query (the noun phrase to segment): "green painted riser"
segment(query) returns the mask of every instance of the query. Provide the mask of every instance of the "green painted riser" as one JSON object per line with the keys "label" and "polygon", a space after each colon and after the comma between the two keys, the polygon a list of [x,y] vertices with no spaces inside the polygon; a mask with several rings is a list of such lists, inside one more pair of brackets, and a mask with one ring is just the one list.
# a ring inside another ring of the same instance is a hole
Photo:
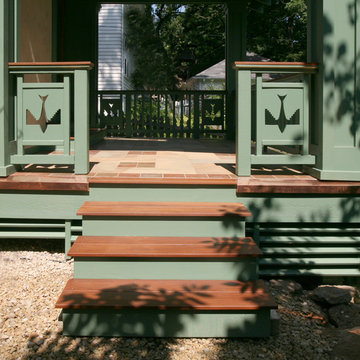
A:
{"label": "green painted riser", "polygon": [[84,217],[83,224],[83,235],[86,236],[188,236],[239,237],[245,236],[245,224],[237,219],[231,218],[217,219],[219,218],[184,219],[170,219],[166,220],[157,218],[118,218],[114,217],[110,218]]}
{"label": "green painted riser", "polygon": [[202,186],[198,185],[194,186],[155,185],[116,185],[106,184],[97,185],[91,184],[90,189],[90,201],[164,201],[219,202],[240,202],[236,196],[236,188],[235,184],[231,186]]}
{"label": "green painted riser", "polygon": [[203,312],[189,311],[184,311],[134,310],[113,311],[108,310],[63,310],[63,334],[66,336],[118,336],[141,337],[266,337],[270,336],[270,310],[248,311],[250,312],[238,311],[231,312],[223,311],[218,312],[212,311]]}
{"label": "green painted riser", "polygon": [[108,258],[103,260],[86,258],[82,259],[76,258],[74,264],[74,278],[79,279],[143,279],[178,279],[189,280],[193,279],[200,280],[253,280],[257,278],[257,270],[256,259],[246,259],[240,258],[237,262],[233,260],[208,261],[199,259],[197,261],[192,259],[175,260],[148,259],[138,260],[130,259],[126,261],[115,260],[114,258]]}

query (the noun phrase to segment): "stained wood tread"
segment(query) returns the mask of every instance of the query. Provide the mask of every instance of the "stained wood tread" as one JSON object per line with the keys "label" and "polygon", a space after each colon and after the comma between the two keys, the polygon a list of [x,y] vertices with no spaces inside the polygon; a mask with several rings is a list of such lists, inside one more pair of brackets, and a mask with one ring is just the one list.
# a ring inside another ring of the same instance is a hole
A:
{"label": "stained wood tread", "polygon": [[226,258],[249,257],[255,257],[263,254],[252,238],[198,237],[163,237],[109,236],[79,236],[68,253],[69,256],[76,257],[102,257],[131,258],[135,257],[174,258]]}
{"label": "stained wood tread", "polygon": [[259,194],[263,193],[270,194],[322,194],[326,195],[349,194],[360,194],[360,182],[340,181],[321,181],[305,175],[290,175],[268,176],[254,175],[256,176],[238,178],[237,187],[237,194]]}
{"label": "stained wood tread", "polygon": [[230,215],[234,216],[245,217],[251,216],[250,212],[242,203],[228,203],[206,202],[110,202],[93,201],[89,202],[85,202],[80,208],[77,213],[78,215],[87,216],[127,216],[160,217],[222,217]]}
{"label": "stained wood tread", "polygon": [[87,279],[70,279],[56,303],[56,308],[71,309],[151,309],[164,310],[168,309],[209,311],[216,310],[229,311],[269,309],[277,307],[276,303],[265,287],[263,281],[259,280],[246,282],[217,280],[130,280]]}

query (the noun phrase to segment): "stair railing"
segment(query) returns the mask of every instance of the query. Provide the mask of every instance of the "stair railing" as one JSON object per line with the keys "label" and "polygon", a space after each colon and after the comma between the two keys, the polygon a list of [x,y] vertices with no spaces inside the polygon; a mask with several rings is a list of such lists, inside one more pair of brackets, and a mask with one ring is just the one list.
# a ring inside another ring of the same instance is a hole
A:
{"label": "stair railing", "polygon": [[89,71],[93,68],[93,64],[88,62],[39,62],[35,63],[9,63],[10,74],[16,77],[15,104],[15,133],[16,149],[10,160],[12,164],[49,164],[74,165],[75,174],[87,174],[89,169]]}
{"label": "stair railing", "polygon": [[[251,165],[315,165],[315,156],[310,153],[309,135],[312,126],[310,112],[311,100],[310,77],[317,72],[318,66],[312,63],[241,62],[235,62],[233,66],[237,73],[236,129],[236,175],[241,176],[251,176]],[[273,78],[270,82],[263,79],[263,74],[270,74]]]}

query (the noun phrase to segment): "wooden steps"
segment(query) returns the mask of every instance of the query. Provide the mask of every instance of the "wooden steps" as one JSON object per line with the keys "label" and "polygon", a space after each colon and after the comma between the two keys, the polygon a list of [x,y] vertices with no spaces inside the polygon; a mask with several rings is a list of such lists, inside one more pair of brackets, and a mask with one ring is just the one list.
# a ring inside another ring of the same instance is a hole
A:
{"label": "wooden steps", "polygon": [[138,308],[152,310],[165,310],[169,309],[186,310],[218,310],[222,311],[251,310],[258,310],[262,308],[272,309],[278,307],[260,280],[251,282],[231,281],[177,280],[137,280],[71,279],[67,284],[56,304],[56,308],[71,309],[125,309]]}
{"label": "wooden steps", "polygon": [[141,258],[145,257],[164,258],[224,258],[255,257],[261,255],[262,253],[255,243],[252,238],[241,238],[193,237],[150,237],[143,236],[139,237],[133,236],[81,236],[80,235],[67,255],[74,257],[108,257]]}
{"label": "wooden steps", "polygon": [[74,278],[68,282],[55,306],[63,309],[64,334],[80,336],[103,336],[220,337],[261,337],[270,335],[270,310],[277,306],[261,280],[257,280],[257,259],[262,253],[252,238],[245,237],[245,217],[252,215],[241,203],[149,202],[96,202],[84,202],[77,214],[83,215],[83,236],[79,236],[67,255],[74,256]]}
{"label": "wooden steps", "polygon": [[106,202],[95,201],[91,202],[85,202],[81,207],[77,213],[78,215],[87,216],[135,216],[152,217],[156,216],[167,217],[222,217],[232,215],[242,217],[246,217],[251,216],[251,213],[247,210],[245,206],[239,203],[213,203],[181,202]]}

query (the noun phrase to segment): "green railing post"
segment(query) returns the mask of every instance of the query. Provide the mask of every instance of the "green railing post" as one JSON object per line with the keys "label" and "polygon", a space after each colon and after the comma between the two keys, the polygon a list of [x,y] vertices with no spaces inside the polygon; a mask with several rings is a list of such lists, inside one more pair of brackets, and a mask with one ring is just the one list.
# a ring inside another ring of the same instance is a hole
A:
{"label": "green railing post", "polygon": [[74,72],[74,119],[75,151],[75,174],[87,174],[89,171],[89,75],[88,70],[79,70],[77,68]]}
{"label": "green railing post", "polygon": [[11,59],[11,49],[13,42],[11,21],[12,17],[12,6],[13,2],[8,0],[0,0],[0,177],[5,177],[16,171],[15,168],[10,162],[10,123],[12,116],[12,109],[10,105],[10,84],[7,64]]}
{"label": "green railing post", "polygon": [[[314,63],[290,63],[260,62],[235,62],[234,67],[237,71],[237,109],[236,172],[238,176],[251,176],[251,165],[314,165],[316,160],[315,155],[309,153],[309,110],[310,106],[309,99],[309,84],[308,77],[317,71],[318,65]],[[295,76],[280,77],[269,81],[263,81],[262,74],[294,74]],[[255,154],[251,153],[251,140],[256,141]],[[252,96],[252,73],[257,75],[253,87],[254,91]],[[301,154],[294,153],[293,149],[296,145],[301,150]],[[271,153],[264,152],[262,148],[271,146]]]}
{"label": "green railing post", "polygon": [[[10,163],[15,164],[57,164],[74,165],[76,174],[87,174],[89,170],[89,71],[94,66],[89,62],[65,62],[61,63],[51,62],[33,63],[8,63],[10,74],[17,77],[17,91],[16,100],[17,106],[16,117],[16,136],[17,150],[10,157]],[[56,81],[54,76],[54,82],[38,83],[23,82],[24,74],[50,74],[63,76],[63,81]],[[70,127],[71,101],[69,97],[73,97],[74,129],[74,154],[71,153],[70,134]],[[60,151],[60,153],[51,151],[46,154],[38,153],[36,149],[43,146],[50,147]],[[31,146],[34,151],[30,153],[24,150],[26,146]],[[72,78],[75,86],[72,92],[70,84]]]}
{"label": "green railing post", "polygon": [[251,176],[251,164],[250,160],[251,154],[251,72],[248,70],[238,70],[237,75],[236,92],[237,96],[236,107],[236,175],[241,176]]}

